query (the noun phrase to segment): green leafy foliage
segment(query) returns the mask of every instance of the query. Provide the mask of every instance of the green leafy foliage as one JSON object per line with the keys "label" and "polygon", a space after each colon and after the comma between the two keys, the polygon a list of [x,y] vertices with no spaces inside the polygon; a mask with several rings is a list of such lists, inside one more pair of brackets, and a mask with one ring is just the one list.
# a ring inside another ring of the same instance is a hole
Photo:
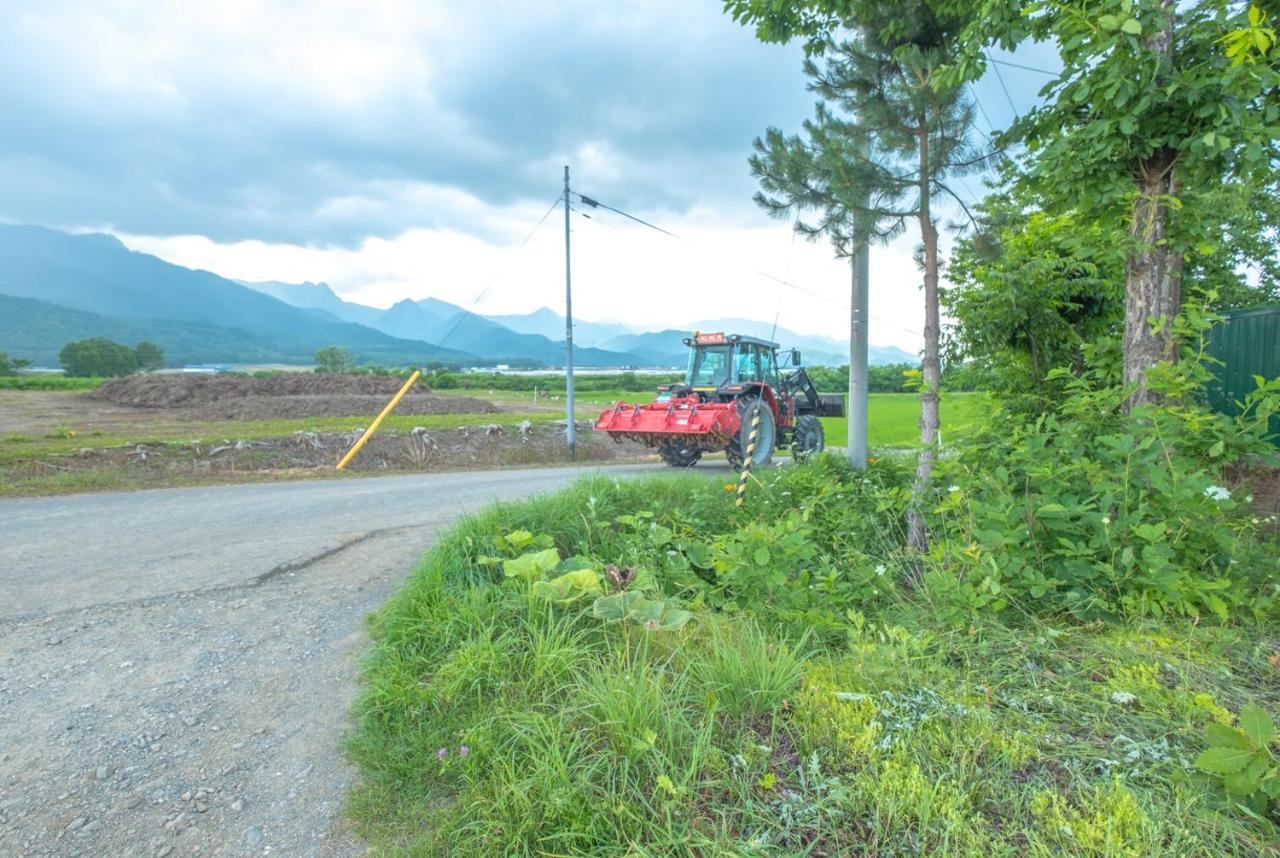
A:
{"label": "green leafy foliage", "polygon": [[137,356],[134,350],[129,347],[105,338],[97,337],[72,342],[65,345],[59,355],[61,363],[67,375],[74,377],[113,377],[127,375],[137,371]]}
{"label": "green leafy foliage", "polygon": [[[1259,744],[1270,723],[1245,706],[1238,733],[1227,726],[1245,691],[1275,711],[1274,624],[1166,617],[1080,623],[1054,600],[1019,599],[1026,613],[986,609],[960,630],[942,618],[930,587],[893,587],[905,570],[933,567],[935,558],[903,554],[902,525],[911,463],[882,459],[862,474],[835,456],[822,456],[803,466],[762,473],[743,509],[706,477],[629,481],[592,476],[563,492],[485,511],[443,537],[402,591],[378,613],[350,752],[362,770],[349,807],[374,848],[418,854],[613,854],[640,843],[653,855],[859,854],[873,840],[882,854],[1046,855],[1265,854],[1275,832],[1258,809],[1221,813],[1220,777],[1189,776],[1207,731],[1213,744]],[[853,587],[864,569],[889,587],[866,597],[840,590],[814,597],[810,608],[830,602],[830,626],[784,615],[772,601],[748,602],[717,579],[716,559],[754,564],[760,524],[771,529],[794,512],[817,554],[790,567],[793,576],[827,562]],[[534,588],[590,566],[604,591],[561,604],[533,594]],[[502,575],[503,562],[554,548],[563,560],[529,562],[545,570],[539,582]],[[677,633],[635,633],[673,608],[694,615]],[[461,744],[471,752],[441,767],[437,749]],[[739,605],[716,602],[722,591]]]}
{"label": "green leafy foliage", "polygon": [[152,371],[163,368],[165,364],[165,356],[163,350],[155,344],[149,341],[144,340],[137,343],[134,350],[138,369],[144,371]]}
{"label": "green leafy foliage", "polygon": [[1209,746],[1195,760],[1196,767],[1220,778],[1223,788],[1230,797],[1245,804],[1258,813],[1265,813],[1280,800],[1280,766],[1273,749],[1276,732],[1274,722],[1268,713],[1255,703],[1249,703],[1239,711],[1239,727],[1231,727],[1218,723],[1210,723],[1205,731]]}
{"label": "green leafy foliage", "polygon": [[560,561],[559,552],[554,548],[549,548],[539,551],[522,554],[514,558],[503,561],[503,570],[506,577],[514,577],[530,582],[540,580],[549,572],[555,569]]}
{"label": "green leafy foliage", "polygon": [[1152,614],[1211,615],[1223,620],[1242,610],[1264,615],[1274,608],[1280,561],[1266,534],[1267,522],[1229,488],[1225,463],[1251,455],[1273,456],[1266,442],[1266,419],[1280,407],[1280,390],[1262,389],[1248,414],[1232,419],[1210,413],[1189,398],[1203,380],[1203,370],[1193,355],[1154,381],[1175,404],[1143,406],[1127,416],[1121,408],[1126,392],[1066,375],[1062,398],[1051,412],[1027,416],[1002,410],[958,444],[940,479],[952,483],[936,506],[932,525],[942,537],[924,581],[944,615],[960,620],[1017,606],[1023,610],[1063,609],[1081,618]]}
{"label": "green leafy foliage", "polygon": [[0,376],[13,376],[18,370],[30,365],[31,361],[23,359],[11,358],[4,352],[0,352]]}
{"label": "green leafy foliage", "polygon": [[351,353],[348,349],[337,346],[330,346],[317,350],[314,357],[316,366],[314,371],[322,373],[342,373],[349,372],[354,366],[354,360]]}
{"label": "green leafy foliage", "polygon": [[972,361],[989,370],[993,388],[1009,399],[1026,395],[1038,409],[1061,392],[1047,380],[1051,370],[1068,366],[1076,376],[1086,369],[1085,349],[1101,337],[1116,334],[1123,316],[1123,245],[1100,222],[1084,223],[1071,214],[1055,217],[1040,213],[1027,214],[1007,201],[988,201],[984,213],[990,222],[987,231],[958,242],[947,272],[954,286],[943,291],[942,302],[953,322],[948,326],[946,341],[949,362]]}

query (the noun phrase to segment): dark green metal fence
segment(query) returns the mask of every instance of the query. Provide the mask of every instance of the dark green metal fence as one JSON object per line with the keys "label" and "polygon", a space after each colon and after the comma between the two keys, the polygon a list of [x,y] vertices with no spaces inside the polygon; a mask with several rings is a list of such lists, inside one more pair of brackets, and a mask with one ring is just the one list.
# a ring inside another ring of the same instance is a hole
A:
{"label": "dark green metal fence", "polygon": [[[1272,379],[1280,376],[1280,306],[1274,306],[1225,312],[1223,320],[1211,330],[1207,342],[1207,353],[1223,363],[1213,367],[1215,378],[1207,390],[1210,406],[1219,412],[1233,415],[1239,413],[1238,403],[1257,387],[1255,376]],[[1280,433],[1280,417],[1272,421],[1271,432]]]}

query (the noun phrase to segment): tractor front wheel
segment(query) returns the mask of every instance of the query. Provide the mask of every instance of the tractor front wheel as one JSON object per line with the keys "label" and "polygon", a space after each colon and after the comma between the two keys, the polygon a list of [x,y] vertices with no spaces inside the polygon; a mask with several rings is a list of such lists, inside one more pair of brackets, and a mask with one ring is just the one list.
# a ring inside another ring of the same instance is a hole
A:
{"label": "tractor front wheel", "polygon": [[672,467],[687,468],[691,467],[699,461],[702,455],[701,451],[690,449],[682,445],[663,445],[658,447],[659,454],[666,464]]}
{"label": "tractor front wheel", "polygon": [[752,458],[753,466],[769,465],[775,447],[776,439],[776,428],[771,410],[763,399],[753,396],[745,396],[735,401],[741,427],[725,451],[729,464],[736,470],[741,470],[745,460],[745,452],[749,445],[753,419],[756,414],[760,416],[756,446]]}
{"label": "tractor front wheel", "polygon": [[813,415],[805,415],[798,419],[792,435],[791,447],[793,458],[798,461],[802,461],[814,455],[823,451],[825,444],[824,430],[820,419]]}

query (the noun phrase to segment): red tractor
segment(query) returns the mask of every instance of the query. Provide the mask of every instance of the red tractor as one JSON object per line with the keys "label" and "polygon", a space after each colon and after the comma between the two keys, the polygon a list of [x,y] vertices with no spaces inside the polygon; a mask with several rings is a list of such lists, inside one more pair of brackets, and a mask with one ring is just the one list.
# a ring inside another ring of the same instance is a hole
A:
{"label": "red tractor", "polygon": [[757,444],[752,464],[768,464],[775,449],[789,447],[798,459],[823,450],[824,436],[820,416],[844,416],[843,397],[819,394],[800,363],[799,351],[790,349],[788,365],[778,368],[778,344],[747,336],[697,332],[683,342],[690,347],[690,358],[684,382],[658,387],[658,396],[652,403],[630,405],[620,401],[598,418],[594,429],[609,433],[617,442],[627,438],[655,449],[672,467],[690,467],[706,452],[724,451],[733,469],[742,468],[754,416],[760,415]]}

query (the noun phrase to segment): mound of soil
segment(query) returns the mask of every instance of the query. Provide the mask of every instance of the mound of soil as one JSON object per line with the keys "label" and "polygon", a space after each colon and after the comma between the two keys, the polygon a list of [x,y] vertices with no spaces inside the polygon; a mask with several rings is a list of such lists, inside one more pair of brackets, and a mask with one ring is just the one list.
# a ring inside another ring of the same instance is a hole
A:
{"label": "mound of soil", "polygon": [[[153,408],[188,408],[212,402],[242,397],[345,396],[381,396],[384,404],[403,384],[403,380],[382,376],[304,373],[285,373],[267,377],[257,377],[226,375],[143,374],[109,380],[88,395],[120,405]],[[429,388],[419,381],[409,393],[409,397],[429,393]]]}
{"label": "mound of soil", "polygon": [[[259,378],[245,376],[156,374],[132,376],[108,381],[88,396],[124,406],[181,411],[184,416],[197,420],[242,420],[367,415],[371,418],[378,414],[403,383],[400,379],[380,376],[292,373]],[[395,413],[413,415],[499,413],[501,409],[486,401],[467,397],[431,395],[427,386],[418,382],[398,405]]]}

